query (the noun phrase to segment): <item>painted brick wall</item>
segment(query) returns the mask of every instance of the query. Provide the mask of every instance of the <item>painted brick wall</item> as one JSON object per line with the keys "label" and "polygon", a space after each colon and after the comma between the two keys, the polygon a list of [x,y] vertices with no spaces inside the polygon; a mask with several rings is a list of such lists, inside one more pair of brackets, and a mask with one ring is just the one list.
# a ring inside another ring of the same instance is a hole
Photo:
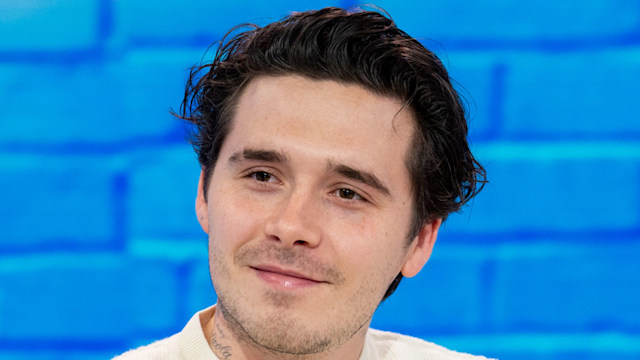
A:
{"label": "painted brick wall", "polygon": [[[432,259],[418,277],[404,280],[396,294],[380,306],[373,323],[375,327],[408,333],[463,350],[506,359],[640,359],[640,266],[640,96],[640,3],[631,0],[533,1],[431,1],[419,2],[382,0],[375,3],[388,11],[401,27],[441,55],[468,102],[473,147],[492,181],[465,212],[451,216],[442,231]],[[101,359],[178,331],[195,311],[216,302],[208,275],[205,239],[192,212],[199,169],[194,154],[184,140],[184,126],[168,114],[179,106],[188,67],[199,62],[208,45],[232,26],[246,21],[265,24],[290,12],[331,5],[350,6],[354,1],[230,1],[88,1],[7,0],[0,2],[0,359]]]}

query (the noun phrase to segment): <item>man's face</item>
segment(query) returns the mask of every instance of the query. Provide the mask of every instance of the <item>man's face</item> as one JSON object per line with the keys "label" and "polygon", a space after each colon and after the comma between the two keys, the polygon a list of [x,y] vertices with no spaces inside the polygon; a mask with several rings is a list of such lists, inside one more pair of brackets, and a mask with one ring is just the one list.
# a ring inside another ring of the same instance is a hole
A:
{"label": "man's face", "polygon": [[342,84],[332,81],[316,81],[296,76],[260,77],[251,82],[240,96],[231,130],[224,142],[210,180],[206,203],[200,189],[196,206],[203,229],[208,233],[211,276],[218,298],[218,310],[250,339],[267,348],[286,353],[312,353],[332,348],[364,333],[375,310],[389,285],[400,271],[406,276],[414,276],[428,260],[440,221],[428,224],[408,246],[408,234],[413,203],[410,180],[405,160],[413,132],[412,116],[398,100],[375,94],[359,86]]}

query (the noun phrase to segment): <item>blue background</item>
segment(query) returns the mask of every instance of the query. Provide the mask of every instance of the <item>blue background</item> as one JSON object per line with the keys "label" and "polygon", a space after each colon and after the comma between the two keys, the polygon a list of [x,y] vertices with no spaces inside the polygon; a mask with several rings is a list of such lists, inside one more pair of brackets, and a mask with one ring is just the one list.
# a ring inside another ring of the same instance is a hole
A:
{"label": "blue background", "polygon": [[[487,170],[491,183],[462,214],[452,216],[441,233],[433,257],[418,277],[404,281],[397,293],[379,308],[373,326],[411,334],[461,350],[506,359],[540,359],[623,360],[640,358],[640,112],[640,4],[637,0],[491,1],[436,0],[419,2],[377,1],[404,29],[442,57],[469,101],[472,147]],[[178,108],[189,66],[199,62],[208,45],[238,22],[268,23],[292,11],[332,5],[351,6],[353,1],[194,1],[88,0],[84,1],[4,0],[0,4],[0,359],[101,359],[180,330],[192,313],[215,302],[207,268],[206,240],[195,219],[193,207],[199,170],[195,156],[184,140],[184,126],[167,113]]]}

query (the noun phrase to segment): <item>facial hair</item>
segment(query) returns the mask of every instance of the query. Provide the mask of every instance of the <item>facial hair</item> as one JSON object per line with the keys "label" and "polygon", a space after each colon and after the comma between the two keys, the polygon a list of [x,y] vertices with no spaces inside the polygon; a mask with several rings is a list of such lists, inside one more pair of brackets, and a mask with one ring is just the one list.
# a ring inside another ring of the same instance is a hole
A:
{"label": "facial hair", "polygon": [[[358,316],[347,316],[327,322],[333,325],[325,328],[305,323],[303,319],[287,315],[299,299],[296,294],[274,290],[267,290],[255,299],[248,299],[248,294],[227,292],[213,281],[218,297],[217,307],[232,331],[241,341],[270,354],[308,355],[325,351],[339,346],[349,340],[369,322],[373,313],[364,312]],[[266,263],[294,269],[305,274],[328,282],[330,286],[339,286],[345,282],[345,278],[338,268],[309,255],[302,249],[283,249],[269,244],[263,243],[256,245],[246,245],[237,251],[234,257],[234,262],[241,265]],[[228,270],[220,257],[215,257],[215,250],[212,249],[211,263],[212,279],[228,275]],[[343,299],[348,303],[352,303],[358,306],[362,305],[362,297],[374,297],[378,295],[371,286],[362,285],[362,291],[355,292],[351,298]],[[260,308],[246,312],[246,303],[267,304],[278,311],[263,312]],[[238,301],[238,296],[245,296],[244,302]]]}

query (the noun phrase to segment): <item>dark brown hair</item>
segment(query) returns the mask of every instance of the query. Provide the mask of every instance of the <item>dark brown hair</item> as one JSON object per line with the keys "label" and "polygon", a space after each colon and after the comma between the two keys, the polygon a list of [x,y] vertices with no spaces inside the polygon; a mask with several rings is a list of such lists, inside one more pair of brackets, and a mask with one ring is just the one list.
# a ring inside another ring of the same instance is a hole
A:
{"label": "dark brown hair", "polygon": [[[457,211],[483,187],[486,173],[470,152],[467,140],[467,126],[464,109],[444,67],[439,59],[416,40],[398,28],[390,17],[374,11],[360,11],[350,12],[337,8],[326,8],[321,10],[296,13],[263,27],[251,25],[249,29],[238,33],[238,28],[233,29],[221,42],[213,61],[192,69],[179,116],[196,126],[191,140],[205,174],[203,190],[206,196],[209,180],[223,142],[228,134],[239,95],[249,82],[259,76],[294,74],[314,79],[332,80],[344,83],[356,84],[376,93],[400,99],[414,114],[416,131],[406,161],[410,175],[414,197],[414,212],[408,236],[412,240],[425,224],[439,218],[445,219],[450,213]],[[384,295],[385,300],[393,292],[402,278],[400,273]]]}

